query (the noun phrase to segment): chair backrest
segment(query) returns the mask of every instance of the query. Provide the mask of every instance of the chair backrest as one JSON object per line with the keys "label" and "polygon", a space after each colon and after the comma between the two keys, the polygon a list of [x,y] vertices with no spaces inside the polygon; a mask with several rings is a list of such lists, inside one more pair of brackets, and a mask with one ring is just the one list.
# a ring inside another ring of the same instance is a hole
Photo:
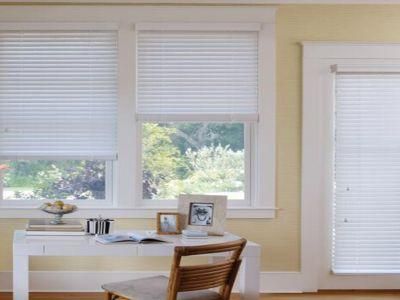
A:
{"label": "chair backrest", "polygon": [[[211,288],[220,287],[219,292],[222,300],[228,300],[230,296],[235,279],[241,263],[240,255],[245,246],[247,241],[243,238],[236,241],[210,245],[190,246],[183,246],[175,248],[174,260],[172,265],[168,289],[168,296],[167,300],[176,300],[178,292],[202,290]],[[190,266],[181,266],[181,260],[183,256],[187,256],[202,255],[216,253],[222,253],[224,252],[232,252],[226,257],[221,257],[222,260],[214,263]]]}

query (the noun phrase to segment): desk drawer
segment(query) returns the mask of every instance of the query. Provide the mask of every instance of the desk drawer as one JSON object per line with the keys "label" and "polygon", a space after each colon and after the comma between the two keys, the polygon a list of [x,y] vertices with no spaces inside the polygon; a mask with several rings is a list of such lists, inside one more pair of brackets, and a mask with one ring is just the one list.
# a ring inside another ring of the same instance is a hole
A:
{"label": "desk drawer", "polygon": [[51,256],[138,256],[138,246],[136,245],[129,244],[124,245],[120,244],[116,245],[103,245],[97,244],[95,245],[91,245],[76,247],[77,246],[59,245],[61,246],[53,245],[46,245],[44,249],[44,255]]}
{"label": "desk drawer", "polygon": [[13,255],[25,255],[40,256],[44,255],[44,246],[40,244],[14,244],[13,247]]}
{"label": "desk drawer", "polygon": [[139,244],[138,247],[138,255],[141,256],[173,256],[174,252],[174,245],[172,244]]}

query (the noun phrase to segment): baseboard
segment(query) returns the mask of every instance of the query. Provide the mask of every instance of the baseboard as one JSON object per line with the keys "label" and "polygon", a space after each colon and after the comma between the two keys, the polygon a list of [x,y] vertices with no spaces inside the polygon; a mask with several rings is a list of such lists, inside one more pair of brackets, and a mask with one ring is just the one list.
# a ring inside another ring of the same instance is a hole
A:
{"label": "baseboard", "polygon": [[301,293],[305,291],[310,291],[304,289],[303,278],[303,274],[300,272],[261,272],[260,277],[260,293]]}
{"label": "baseboard", "polygon": [[[168,272],[136,271],[128,271],[124,272],[118,271],[30,271],[30,290],[37,292],[92,292],[101,291],[101,284],[108,282],[126,280],[149,276],[160,275],[168,275]],[[260,293],[277,293],[281,292],[288,293],[302,292],[302,282],[300,273],[296,272],[261,272],[260,285]],[[12,271],[0,272],[0,291],[12,291]],[[234,292],[239,290],[235,287]]]}

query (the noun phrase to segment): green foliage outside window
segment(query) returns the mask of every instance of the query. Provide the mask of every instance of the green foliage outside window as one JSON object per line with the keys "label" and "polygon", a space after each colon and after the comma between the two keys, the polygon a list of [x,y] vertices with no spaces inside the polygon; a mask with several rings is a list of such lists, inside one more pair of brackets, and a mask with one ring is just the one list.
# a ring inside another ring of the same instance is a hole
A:
{"label": "green foliage outside window", "polygon": [[8,169],[3,176],[3,186],[4,190],[3,195],[5,199],[19,199],[23,200],[46,199],[68,199],[72,200],[79,199],[105,199],[105,161],[77,160],[17,160],[15,161],[7,161]]}
{"label": "green foliage outside window", "polygon": [[[144,199],[173,199],[181,193],[213,193],[228,194],[231,199],[242,199],[244,191],[244,125],[240,123],[144,123],[142,129],[143,195]],[[5,199],[72,199],[76,200],[85,199],[105,199],[105,162],[93,160],[16,160],[1,162],[3,167],[0,174],[4,190],[3,195]]]}
{"label": "green foliage outside window", "polygon": [[236,123],[229,124],[223,123],[167,123],[163,124],[145,123],[143,129],[143,195],[144,199],[174,199],[181,193],[213,193],[228,194],[230,199],[243,199],[244,187],[244,125]]}

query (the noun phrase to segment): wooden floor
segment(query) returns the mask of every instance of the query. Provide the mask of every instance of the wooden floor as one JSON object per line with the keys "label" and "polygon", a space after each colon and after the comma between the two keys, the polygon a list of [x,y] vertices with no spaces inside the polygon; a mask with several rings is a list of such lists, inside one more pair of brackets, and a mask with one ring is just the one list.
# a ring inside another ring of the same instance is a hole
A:
{"label": "wooden floor", "polygon": [[[354,291],[339,292],[335,291],[330,292],[321,292],[317,294],[264,294],[260,300],[304,300],[308,299],[313,300],[396,300],[400,300],[400,291],[382,292],[373,291],[368,292]],[[101,293],[31,293],[30,300],[104,300],[104,295]],[[12,300],[12,293],[0,293],[0,300]],[[234,300],[239,300],[238,295],[234,295],[231,299]]]}

